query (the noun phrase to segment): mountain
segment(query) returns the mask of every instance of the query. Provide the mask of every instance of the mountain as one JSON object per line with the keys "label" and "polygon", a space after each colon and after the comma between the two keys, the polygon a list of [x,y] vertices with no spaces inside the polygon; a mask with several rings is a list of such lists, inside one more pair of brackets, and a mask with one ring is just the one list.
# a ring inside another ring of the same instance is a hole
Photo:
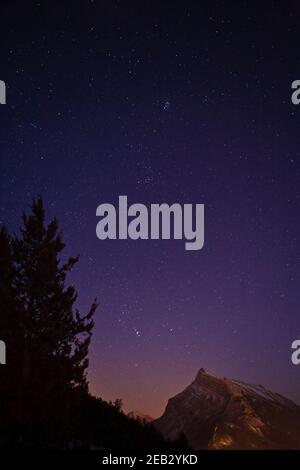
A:
{"label": "mountain", "polygon": [[150,416],[142,413],[138,411],[132,411],[128,413],[127,416],[132,419],[137,419],[143,422],[148,423],[153,421],[154,419]]}
{"label": "mountain", "polygon": [[175,440],[180,435],[184,434],[190,446],[195,450],[200,449],[300,449],[300,406],[280,395],[267,390],[261,385],[253,385],[238,381],[225,378],[219,378],[201,368],[194,381],[183,391],[169,400],[164,413],[161,417],[154,421],[154,425],[166,439]]}

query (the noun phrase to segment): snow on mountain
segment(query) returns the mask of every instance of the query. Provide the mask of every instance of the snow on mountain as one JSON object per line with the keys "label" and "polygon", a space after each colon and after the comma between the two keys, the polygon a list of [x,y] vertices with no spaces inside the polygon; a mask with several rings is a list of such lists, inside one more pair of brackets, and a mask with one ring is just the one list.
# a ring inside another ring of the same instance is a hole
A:
{"label": "snow on mountain", "polygon": [[180,393],[169,400],[164,415],[153,422],[158,430],[167,438],[173,440],[184,433],[190,445],[195,449],[300,449],[300,407],[286,398],[265,388],[261,385],[255,385],[225,378],[219,378],[206,370],[200,369],[193,383]]}

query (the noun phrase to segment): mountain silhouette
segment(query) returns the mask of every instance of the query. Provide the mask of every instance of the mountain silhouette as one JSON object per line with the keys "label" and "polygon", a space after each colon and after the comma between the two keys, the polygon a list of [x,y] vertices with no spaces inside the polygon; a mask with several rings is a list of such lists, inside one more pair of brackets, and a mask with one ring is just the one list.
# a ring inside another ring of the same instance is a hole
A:
{"label": "mountain silhouette", "polygon": [[128,412],[127,415],[130,419],[134,419],[138,420],[142,422],[149,423],[153,421],[155,419],[150,416],[139,411],[135,410]]}

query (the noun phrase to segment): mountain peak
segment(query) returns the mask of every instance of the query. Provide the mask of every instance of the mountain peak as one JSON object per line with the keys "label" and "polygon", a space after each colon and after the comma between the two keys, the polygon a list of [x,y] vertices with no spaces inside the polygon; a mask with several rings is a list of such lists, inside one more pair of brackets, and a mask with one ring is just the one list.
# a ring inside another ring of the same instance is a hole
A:
{"label": "mountain peak", "polygon": [[201,379],[203,377],[207,377],[219,380],[221,379],[212,372],[207,369],[203,368],[200,368],[196,376],[196,380],[199,379]]}
{"label": "mountain peak", "polygon": [[185,390],[169,400],[165,411],[161,418],[154,422],[159,431],[167,438],[172,440],[184,433],[190,445],[195,449],[207,448],[220,449],[300,449],[300,407],[290,400],[259,385],[248,384],[244,382],[225,378],[220,378],[202,367],[198,372],[194,381]]}

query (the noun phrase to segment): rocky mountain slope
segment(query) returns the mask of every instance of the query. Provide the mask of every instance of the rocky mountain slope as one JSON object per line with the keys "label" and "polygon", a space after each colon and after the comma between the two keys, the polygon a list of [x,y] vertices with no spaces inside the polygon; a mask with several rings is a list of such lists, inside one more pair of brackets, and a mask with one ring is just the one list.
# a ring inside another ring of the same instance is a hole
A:
{"label": "rocky mountain slope", "polygon": [[169,400],[164,414],[154,422],[157,429],[162,433],[164,437],[172,440],[176,439],[183,432],[193,449],[300,449],[300,407],[291,401],[280,395],[267,390],[261,385],[252,385],[237,381],[217,377],[201,368],[194,381],[185,390]]}

